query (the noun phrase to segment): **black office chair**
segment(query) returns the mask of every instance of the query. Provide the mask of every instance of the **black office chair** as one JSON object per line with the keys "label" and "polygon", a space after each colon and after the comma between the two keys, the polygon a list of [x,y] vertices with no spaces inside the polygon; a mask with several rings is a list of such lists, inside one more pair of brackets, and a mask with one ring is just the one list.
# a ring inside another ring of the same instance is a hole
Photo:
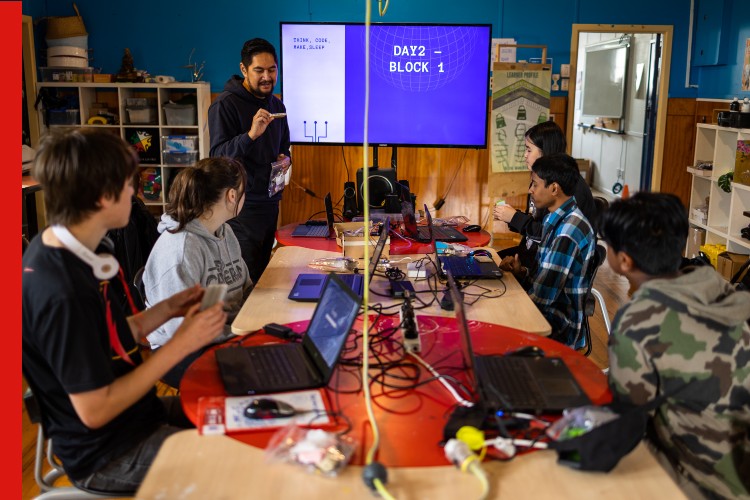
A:
{"label": "black office chair", "polygon": [[592,351],[592,340],[590,328],[589,318],[594,315],[597,300],[600,304],[608,335],[611,331],[611,327],[606,307],[603,296],[594,287],[594,281],[599,267],[603,264],[606,259],[606,249],[602,244],[597,244],[590,265],[589,273],[590,275],[590,287],[584,299],[584,315],[582,327],[582,334],[585,340],[585,345],[581,349],[585,349],[584,356],[589,356]]}
{"label": "black office chair", "polygon": [[[74,485],[68,486],[55,485],[56,481],[66,475],[62,465],[52,452],[52,440],[46,438],[41,421],[41,412],[38,403],[30,387],[23,396],[27,413],[31,422],[38,425],[38,431],[35,454],[34,472],[35,480],[42,493],[34,498],[37,500],[77,500],[100,499],[123,497],[132,497],[134,493],[108,493],[86,489]],[[45,458],[51,468],[47,473],[43,473]]]}

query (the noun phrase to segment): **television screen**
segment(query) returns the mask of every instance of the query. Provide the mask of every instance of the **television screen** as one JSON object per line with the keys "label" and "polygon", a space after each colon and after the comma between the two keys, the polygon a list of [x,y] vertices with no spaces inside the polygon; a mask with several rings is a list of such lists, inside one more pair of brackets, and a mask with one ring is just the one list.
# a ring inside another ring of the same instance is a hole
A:
{"label": "television screen", "polygon": [[[384,24],[371,24],[370,29],[370,73],[368,142],[377,145],[486,148],[488,109],[491,25]],[[304,144],[361,145],[364,140],[365,71],[365,25],[349,23],[301,23],[281,22],[281,94],[286,107],[292,144]]]}

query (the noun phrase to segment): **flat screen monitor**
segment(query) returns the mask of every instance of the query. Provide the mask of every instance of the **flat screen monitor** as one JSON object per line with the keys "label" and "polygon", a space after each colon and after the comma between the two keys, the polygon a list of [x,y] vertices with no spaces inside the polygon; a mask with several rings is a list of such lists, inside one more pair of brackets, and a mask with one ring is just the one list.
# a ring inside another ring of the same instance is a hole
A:
{"label": "flat screen monitor", "polygon": [[[370,25],[370,72],[368,142],[375,145],[403,146],[485,148],[487,141],[491,25],[389,24]],[[351,23],[311,23],[281,22],[281,91],[293,144],[361,145],[364,141],[366,25]]]}

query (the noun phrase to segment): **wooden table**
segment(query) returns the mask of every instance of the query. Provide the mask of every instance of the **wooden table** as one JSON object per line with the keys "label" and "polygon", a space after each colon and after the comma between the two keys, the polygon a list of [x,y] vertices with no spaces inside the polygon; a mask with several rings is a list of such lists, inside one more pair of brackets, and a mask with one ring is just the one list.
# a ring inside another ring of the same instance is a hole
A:
{"label": "wooden table", "polygon": [[[341,253],[342,249],[338,245],[335,238],[324,238],[292,237],[291,234],[300,223],[292,223],[278,228],[276,232],[276,239],[279,244],[285,246],[298,246],[318,250],[324,250]],[[430,243],[420,243],[404,236],[399,232],[391,230],[390,246],[392,255],[419,254],[425,254],[433,251]],[[461,233],[468,237],[468,241],[459,243],[474,248],[488,246],[492,235],[484,230],[477,232]],[[456,229],[460,231],[466,225],[459,225]]]}
{"label": "wooden table", "polygon": [[[272,322],[278,323],[308,320],[311,316],[316,304],[291,301],[288,296],[298,274],[323,272],[307,267],[309,262],[317,258],[341,256],[337,253],[291,246],[277,248],[268,266],[232,324],[232,332],[240,335],[255,331]],[[505,288],[505,292],[500,298],[483,298],[466,308],[468,318],[479,321],[500,325],[541,335],[548,335],[551,331],[550,325],[510,272],[505,274],[502,280],[480,280],[476,283],[489,289],[498,290]],[[371,284],[372,290],[383,295],[388,295],[388,281],[376,275]],[[416,315],[425,314],[452,317],[452,312],[444,311],[435,303],[431,308],[416,311]],[[400,299],[393,299],[370,294],[370,303],[382,302],[385,306],[400,303]],[[400,261],[399,266],[405,270],[407,262],[424,257],[420,255],[410,256],[399,256]],[[415,290],[428,290],[428,282],[424,280],[414,282]],[[471,286],[466,292],[478,293],[481,289]],[[492,250],[493,257],[498,260],[496,253]],[[441,285],[441,291],[446,287]]]}
{"label": "wooden table", "polygon": [[[248,498],[326,500],[346,498],[365,499],[376,498],[365,486],[361,478],[362,466],[349,465],[334,479],[307,473],[302,467],[264,461],[263,451],[225,436],[199,436],[196,430],[187,430],[176,434],[167,439],[159,452],[135,498],[145,500],[182,499],[244,499]],[[483,467],[488,474],[491,488],[488,498],[506,498],[596,500],[628,500],[648,498],[681,499],[686,498],[643,443],[626,457],[608,474],[579,472],[556,464],[555,452],[543,451],[523,455],[509,462],[484,462]],[[478,498],[480,485],[472,474],[461,472],[451,464],[433,467],[410,467],[388,468],[387,490],[398,499],[422,499],[449,500]]]}

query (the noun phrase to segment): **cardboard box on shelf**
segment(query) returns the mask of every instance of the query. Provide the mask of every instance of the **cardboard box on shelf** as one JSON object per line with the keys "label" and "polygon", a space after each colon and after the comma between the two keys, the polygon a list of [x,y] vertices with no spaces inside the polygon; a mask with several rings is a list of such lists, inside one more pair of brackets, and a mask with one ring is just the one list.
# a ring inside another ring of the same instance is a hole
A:
{"label": "cardboard box on shelf", "polygon": [[581,175],[589,186],[592,184],[592,164],[591,160],[587,159],[576,159],[578,166],[579,172],[580,170]]}
{"label": "cardboard box on shelf", "polygon": [[717,270],[723,277],[729,281],[739,270],[741,266],[745,263],[750,256],[742,254],[730,252],[722,252],[717,257]]}
{"label": "cardboard box on shelf", "polygon": [[[362,259],[364,255],[364,248],[365,242],[362,229],[365,227],[365,221],[358,222],[334,223],[334,229],[336,236],[337,244],[342,250],[344,256],[358,259]],[[372,235],[368,238],[370,254],[371,255],[377,240],[377,235]],[[385,257],[389,256],[390,236],[386,241],[382,256]],[[372,223],[368,223],[368,235],[372,227]]]}

